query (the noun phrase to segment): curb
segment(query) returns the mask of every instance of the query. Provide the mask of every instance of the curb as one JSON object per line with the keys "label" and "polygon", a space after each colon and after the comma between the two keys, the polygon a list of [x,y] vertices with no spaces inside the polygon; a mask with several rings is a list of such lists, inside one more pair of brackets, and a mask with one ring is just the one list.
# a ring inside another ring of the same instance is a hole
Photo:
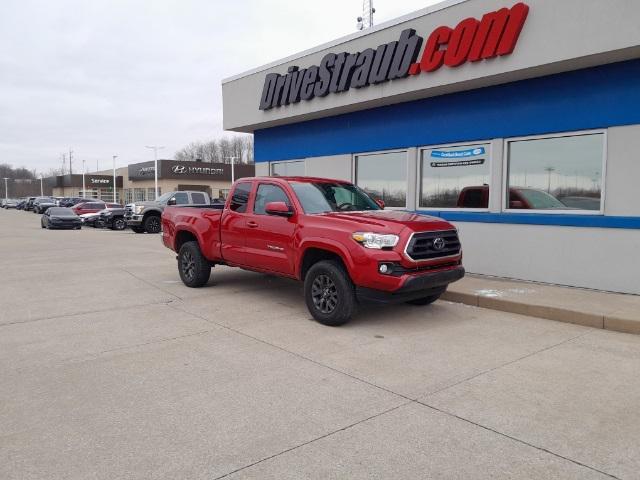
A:
{"label": "curb", "polygon": [[442,295],[442,300],[489,309],[574,324],[589,327],[625,333],[640,335],[640,311],[637,319],[609,314],[597,313],[561,308],[549,305],[534,304],[516,300],[491,297],[479,294],[449,290]]}

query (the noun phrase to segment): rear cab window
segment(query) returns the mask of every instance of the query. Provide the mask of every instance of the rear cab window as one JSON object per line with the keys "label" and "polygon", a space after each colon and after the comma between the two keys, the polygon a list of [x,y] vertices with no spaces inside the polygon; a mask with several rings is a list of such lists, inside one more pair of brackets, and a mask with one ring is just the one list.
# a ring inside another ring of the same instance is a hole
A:
{"label": "rear cab window", "polygon": [[229,208],[233,211],[239,213],[246,213],[250,195],[252,187],[252,183],[248,182],[237,183],[231,195],[229,203]]}

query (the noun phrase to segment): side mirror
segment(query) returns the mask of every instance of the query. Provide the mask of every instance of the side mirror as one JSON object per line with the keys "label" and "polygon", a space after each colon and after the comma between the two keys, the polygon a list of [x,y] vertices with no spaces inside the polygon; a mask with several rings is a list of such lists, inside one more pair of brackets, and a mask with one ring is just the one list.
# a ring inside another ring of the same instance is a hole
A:
{"label": "side mirror", "polygon": [[176,199],[174,198],[172,198],[167,201],[167,206],[175,206],[176,204]]}
{"label": "side mirror", "polygon": [[287,206],[285,202],[277,201],[279,202],[268,202],[265,207],[265,212],[270,215],[280,216],[285,217],[289,217],[293,215],[293,211]]}
{"label": "side mirror", "polygon": [[524,209],[525,207],[523,202],[518,200],[512,200],[511,202],[510,200],[509,208],[512,209]]}
{"label": "side mirror", "polygon": [[376,204],[382,209],[386,208],[385,207],[385,202],[383,200],[379,199],[378,199],[374,201],[376,202]]}

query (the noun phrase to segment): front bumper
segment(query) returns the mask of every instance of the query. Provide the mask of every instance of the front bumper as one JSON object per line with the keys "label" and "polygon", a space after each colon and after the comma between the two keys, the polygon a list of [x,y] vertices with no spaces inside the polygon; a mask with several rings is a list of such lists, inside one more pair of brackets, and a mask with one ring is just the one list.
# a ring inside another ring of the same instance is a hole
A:
{"label": "front bumper", "polygon": [[135,215],[129,215],[125,216],[125,219],[128,226],[138,226],[142,225],[143,219],[143,215],[137,215],[133,214]]}
{"label": "front bumper", "polygon": [[409,275],[399,289],[390,292],[361,287],[356,287],[356,295],[359,301],[365,303],[375,303],[382,304],[406,302],[412,300],[442,293],[446,290],[447,285],[463,278],[465,274],[465,269],[461,266],[457,266],[447,269]]}

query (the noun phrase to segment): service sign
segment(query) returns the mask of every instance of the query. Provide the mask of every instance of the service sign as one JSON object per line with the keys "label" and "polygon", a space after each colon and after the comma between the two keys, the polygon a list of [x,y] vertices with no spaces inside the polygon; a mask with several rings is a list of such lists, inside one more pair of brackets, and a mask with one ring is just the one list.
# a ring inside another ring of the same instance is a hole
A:
{"label": "service sign", "polygon": [[296,66],[289,67],[286,74],[271,73],[266,75],[260,102],[259,109],[266,110],[347,91],[351,88],[360,88],[421,74],[430,74],[445,66],[453,69],[469,62],[478,62],[513,53],[529,12],[529,7],[524,3],[519,3],[510,8],[505,8],[485,14],[481,19],[469,18],[463,20],[455,27],[439,26],[425,40],[412,29],[403,30],[398,40],[356,53],[329,53],[323,57],[319,64],[302,69]]}

